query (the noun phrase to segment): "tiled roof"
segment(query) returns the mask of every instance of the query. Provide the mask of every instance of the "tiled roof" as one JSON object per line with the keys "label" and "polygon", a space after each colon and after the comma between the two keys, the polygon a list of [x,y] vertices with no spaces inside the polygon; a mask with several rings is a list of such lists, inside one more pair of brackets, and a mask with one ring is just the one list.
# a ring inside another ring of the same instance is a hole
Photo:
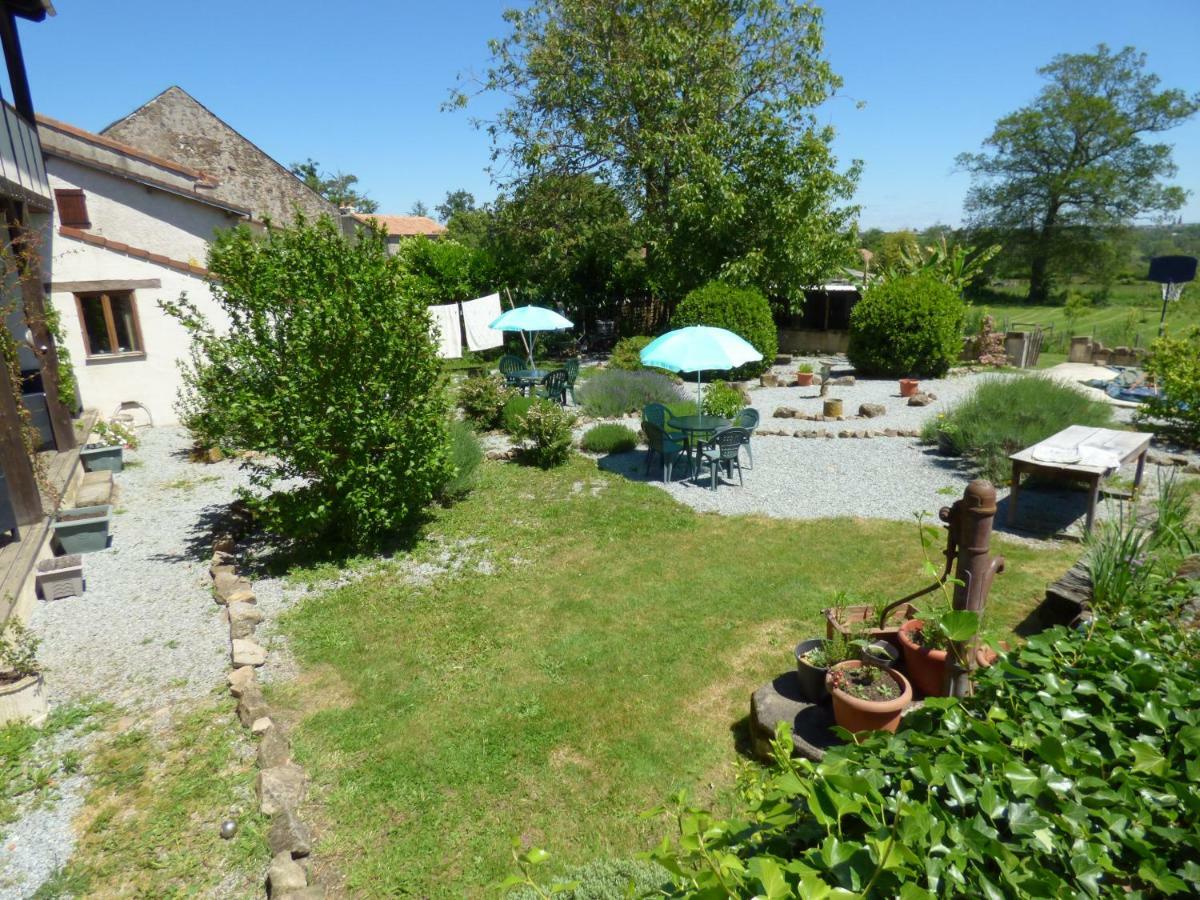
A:
{"label": "tiled roof", "polygon": [[177,260],[88,232],[78,228],[60,226],[58,232],[61,236],[81,241],[92,245],[137,258],[192,275],[206,277],[210,274],[206,268],[184,261]]}
{"label": "tiled roof", "polygon": [[369,222],[374,221],[383,226],[389,236],[416,236],[421,235],[436,236],[445,232],[447,228],[427,216],[398,215],[355,214],[355,218],[363,222]]}

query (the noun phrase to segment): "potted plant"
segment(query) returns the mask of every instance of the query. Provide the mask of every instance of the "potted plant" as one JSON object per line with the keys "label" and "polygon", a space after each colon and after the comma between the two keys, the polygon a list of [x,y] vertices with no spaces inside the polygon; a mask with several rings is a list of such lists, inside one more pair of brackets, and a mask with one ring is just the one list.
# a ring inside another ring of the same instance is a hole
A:
{"label": "potted plant", "polygon": [[814,375],[814,371],[811,364],[801,364],[797,367],[796,380],[797,386],[806,387],[813,385]]}
{"label": "potted plant", "polygon": [[36,578],[36,587],[46,601],[75,596],[82,596],[83,590],[82,558],[78,553],[64,556],[45,559],[38,564]]}
{"label": "potted plant", "polygon": [[[970,641],[978,633],[979,617],[975,611],[946,609],[940,613],[929,615],[906,622],[901,626],[898,636],[909,677],[920,692],[927,696],[944,696],[947,657],[952,644]],[[960,660],[960,665],[965,666],[965,660]]]}
{"label": "potted plant", "polygon": [[911,397],[916,394],[919,386],[919,380],[914,378],[905,378],[899,380],[900,397]]}
{"label": "potted plant", "polygon": [[830,638],[815,638],[800,642],[795,649],[798,679],[801,692],[808,701],[815,704],[827,699],[826,679],[830,667],[851,657],[850,642],[840,634]]}
{"label": "potted plant", "polygon": [[900,658],[900,650],[893,644],[884,638],[863,643],[860,649],[859,657],[864,664],[885,668],[893,668]]}
{"label": "potted plant", "polygon": [[860,660],[846,660],[834,666],[827,677],[827,688],[832,698],[834,717],[838,725],[854,733],[869,731],[895,731],[904,710],[912,699],[912,689],[907,679],[896,670],[865,664]]}
{"label": "potted plant", "polygon": [[117,422],[106,423],[99,420],[93,427],[92,435],[96,439],[83,446],[80,450],[80,459],[86,471],[108,470],[119,472],[123,470],[123,450],[126,446],[133,450],[137,445],[137,439],[131,430]]}
{"label": "potted plant", "polygon": [[853,635],[860,632],[869,640],[883,639],[897,645],[897,634],[901,623],[917,615],[917,608],[910,603],[894,603],[884,600],[871,604],[854,603],[845,590],[834,594],[833,605],[825,609],[827,636],[831,638],[838,634],[848,639]]}
{"label": "potted plant", "polygon": [[64,554],[80,554],[105,549],[108,544],[109,525],[111,517],[111,507],[107,505],[83,507],[61,511],[55,517],[52,524],[55,538]]}
{"label": "potted plant", "polygon": [[26,721],[35,726],[40,726],[46,720],[48,709],[44,688],[44,680],[36,660],[36,653],[39,641],[15,616],[0,631],[0,725],[15,721]]}

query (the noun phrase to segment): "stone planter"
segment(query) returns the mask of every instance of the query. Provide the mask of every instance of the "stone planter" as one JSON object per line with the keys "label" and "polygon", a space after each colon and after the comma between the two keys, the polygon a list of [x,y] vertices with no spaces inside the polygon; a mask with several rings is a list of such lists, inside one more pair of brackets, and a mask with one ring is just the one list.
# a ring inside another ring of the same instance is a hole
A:
{"label": "stone planter", "polygon": [[835,418],[843,416],[843,401],[840,399],[832,398],[824,401],[823,406],[823,415],[828,418]]}
{"label": "stone planter", "polygon": [[59,512],[52,524],[56,540],[64,554],[81,554],[105,549],[108,544],[109,526],[111,518],[111,507],[106,505],[81,508]]}
{"label": "stone planter", "polygon": [[89,444],[80,449],[79,458],[87,472],[102,470],[109,470],[115,472],[123,471],[123,448],[119,445],[113,446],[98,444]]}
{"label": "stone planter", "polygon": [[48,712],[48,706],[45,694],[43,676],[39,673],[10,682],[0,682],[0,725],[18,721],[26,721],[35,726],[40,726],[45,722]]}
{"label": "stone planter", "polygon": [[83,575],[82,558],[78,553],[44,560],[37,565],[36,586],[42,597],[48,601],[75,596],[83,596]]}

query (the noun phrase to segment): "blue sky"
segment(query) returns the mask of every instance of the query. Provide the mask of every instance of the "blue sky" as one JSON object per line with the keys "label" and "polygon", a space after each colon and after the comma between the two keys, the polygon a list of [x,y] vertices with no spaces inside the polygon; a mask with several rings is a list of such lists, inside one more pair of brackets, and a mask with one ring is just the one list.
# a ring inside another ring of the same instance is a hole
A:
{"label": "blue sky", "polygon": [[[353,172],[384,212],[405,213],[418,198],[433,206],[450,190],[464,187],[483,201],[495,195],[488,176],[489,147],[486,135],[471,128],[469,113],[439,111],[459,72],[481,71],[487,63],[487,39],[502,34],[501,3],[482,0],[327,2],[136,0],[54,0],[59,15],[40,24],[20,23],[35,105],[41,112],[96,131],[176,83],[285,165],[312,156],[326,169]],[[977,148],[998,117],[1029,101],[1040,87],[1035,69],[1059,52],[1083,52],[1102,40],[1117,48],[1130,43],[1148,54],[1150,67],[1168,86],[1199,90],[1200,0],[990,0],[986,2],[846,0],[826,4],[827,53],[846,86],[819,114],[836,127],[838,156],[865,161],[858,195],[864,227],[890,228],[959,222],[967,177],[953,171],[955,154]],[[1177,182],[1200,194],[1200,118],[1168,133],[1179,169]],[[1200,196],[1192,195],[1183,217],[1200,221]]]}

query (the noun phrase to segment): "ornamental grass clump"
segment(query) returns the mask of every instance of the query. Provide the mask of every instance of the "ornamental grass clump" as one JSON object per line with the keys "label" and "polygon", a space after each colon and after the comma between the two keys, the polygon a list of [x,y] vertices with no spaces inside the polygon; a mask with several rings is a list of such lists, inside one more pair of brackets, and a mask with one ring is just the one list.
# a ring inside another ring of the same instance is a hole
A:
{"label": "ornamental grass clump", "polygon": [[669,377],[658,372],[646,370],[634,371],[607,369],[597,374],[577,387],[577,397],[586,415],[598,418],[609,418],[640,411],[646,405],[652,403],[670,404],[685,399],[681,386]]}
{"label": "ornamental grass clump", "polygon": [[243,465],[250,469],[252,489],[241,492],[262,525],[274,533],[306,542],[320,541],[327,549],[367,549],[412,526],[453,473],[447,428],[448,404],[441,382],[442,370],[424,301],[405,293],[400,263],[389,254],[382,229],[364,228],[350,241],[330,218],[309,222],[299,215],[291,227],[271,229],[259,236],[245,226],[217,233],[208,255],[212,295],[228,319],[228,330],[217,332],[186,297],[163,307],[189,331],[193,343],[177,410],[199,443],[229,451],[256,451]]}
{"label": "ornamental grass clump", "polygon": [[1051,436],[1069,425],[1104,427],[1112,424],[1112,408],[1106,403],[1091,398],[1073,387],[1043,376],[1027,375],[1015,377],[994,377],[984,380],[950,410],[925,423],[921,437],[928,442],[936,442],[950,455],[966,457],[978,465],[983,476],[999,484],[1008,483],[1011,470],[1009,455]]}
{"label": "ornamental grass clump", "polygon": [[611,454],[629,452],[637,447],[639,440],[638,435],[632,430],[624,425],[613,423],[606,423],[595,426],[585,433],[581,440],[581,449],[590,453],[605,454]]}
{"label": "ornamental grass clump", "polygon": [[453,467],[453,474],[441,489],[442,497],[448,499],[460,498],[471,491],[475,485],[478,467],[483,458],[483,451],[475,432],[466,422],[454,420],[449,423],[450,450],[450,460]]}

